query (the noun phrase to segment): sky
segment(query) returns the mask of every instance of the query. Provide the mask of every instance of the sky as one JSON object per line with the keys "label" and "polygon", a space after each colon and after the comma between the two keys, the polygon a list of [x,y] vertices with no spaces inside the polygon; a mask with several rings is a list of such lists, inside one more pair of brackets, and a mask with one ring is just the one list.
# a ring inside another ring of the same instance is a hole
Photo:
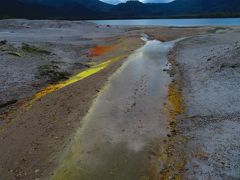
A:
{"label": "sky", "polygon": [[[165,2],[169,2],[173,0],[138,0],[144,3],[156,3]],[[121,2],[126,2],[126,0],[100,0],[102,1],[113,4],[117,4]]]}

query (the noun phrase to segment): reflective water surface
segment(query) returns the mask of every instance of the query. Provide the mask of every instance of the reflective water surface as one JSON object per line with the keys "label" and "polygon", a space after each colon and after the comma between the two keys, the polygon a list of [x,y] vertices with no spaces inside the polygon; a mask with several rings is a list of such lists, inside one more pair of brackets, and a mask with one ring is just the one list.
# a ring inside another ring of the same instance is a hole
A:
{"label": "reflective water surface", "polygon": [[164,104],[167,100],[168,92],[168,87],[171,80],[168,73],[164,69],[168,68],[168,62],[167,55],[174,42],[168,42],[164,43],[157,41],[147,41],[145,45],[130,56],[123,66],[111,77],[109,82],[103,90],[92,106],[89,112],[82,122],[82,126],[78,131],[70,147],[53,178],[57,180],[61,179],[68,180],[80,179],[83,180],[111,180],[115,179],[128,180],[138,180],[146,177],[145,171],[148,165],[148,158],[152,143],[159,137],[166,137],[168,133],[167,126],[166,115],[164,112]]}
{"label": "reflective water surface", "polygon": [[141,25],[147,26],[149,25],[156,26],[154,25],[163,26],[178,26],[182,27],[187,26],[239,26],[240,24],[240,18],[209,18],[203,19],[205,18],[201,19],[147,19],[127,20],[97,20],[89,21],[96,23],[100,25],[134,25],[132,26]]}

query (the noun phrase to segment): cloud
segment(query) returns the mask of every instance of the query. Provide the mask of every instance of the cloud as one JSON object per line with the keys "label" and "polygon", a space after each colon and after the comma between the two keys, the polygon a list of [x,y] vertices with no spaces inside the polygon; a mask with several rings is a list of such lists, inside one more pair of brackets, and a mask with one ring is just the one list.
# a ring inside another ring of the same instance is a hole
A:
{"label": "cloud", "polygon": [[[144,3],[162,3],[165,2],[163,3],[174,1],[172,0],[138,0]],[[117,4],[122,2],[126,2],[126,0],[102,0],[102,1],[113,4]]]}

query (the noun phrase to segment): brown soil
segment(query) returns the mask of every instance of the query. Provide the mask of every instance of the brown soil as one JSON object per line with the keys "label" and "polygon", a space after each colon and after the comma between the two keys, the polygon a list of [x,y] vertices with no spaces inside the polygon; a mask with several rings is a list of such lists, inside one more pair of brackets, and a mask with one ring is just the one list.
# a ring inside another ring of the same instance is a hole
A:
{"label": "brown soil", "polygon": [[[81,120],[87,112],[94,99],[97,95],[108,79],[109,76],[121,65],[123,61],[118,61],[100,72],[85,79],[48,95],[33,104],[33,106],[28,110],[23,106],[4,117],[8,123],[2,130],[0,136],[1,149],[0,152],[0,173],[2,179],[32,179],[49,176],[58,162],[59,155],[71,140],[71,138],[75,131],[80,125]],[[110,58],[112,56],[117,56],[120,54],[125,54],[126,56],[142,44],[141,39],[132,37],[134,38],[122,38],[121,43],[128,45],[132,48],[125,49],[123,48],[117,51],[107,55],[105,57],[101,56],[102,59]]]}
{"label": "brown soil", "polygon": [[151,40],[158,40],[163,42],[178,39],[176,38],[187,37],[201,34],[205,34],[205,33],[216,29],[213,27],[204,27],[186,28],[168,27],[133,27],[135,28],[130,28],[129,31],[135,34],[147,34]]}

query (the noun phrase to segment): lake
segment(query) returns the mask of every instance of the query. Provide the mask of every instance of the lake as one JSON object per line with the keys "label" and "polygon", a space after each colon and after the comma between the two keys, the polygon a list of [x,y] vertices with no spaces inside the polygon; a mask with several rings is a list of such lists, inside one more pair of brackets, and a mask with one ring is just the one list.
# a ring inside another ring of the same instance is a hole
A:
{"label": "lake", "polygon": [[206,18],[202,19],[142,19],[130,20],[132,19],[126,20],[92,20],[89,22],[93,22],[100,25],[131,25],[136,26],[140,25],[147,26],[176,26],[180,27],[189,26],[240,26],[240,18]]}

